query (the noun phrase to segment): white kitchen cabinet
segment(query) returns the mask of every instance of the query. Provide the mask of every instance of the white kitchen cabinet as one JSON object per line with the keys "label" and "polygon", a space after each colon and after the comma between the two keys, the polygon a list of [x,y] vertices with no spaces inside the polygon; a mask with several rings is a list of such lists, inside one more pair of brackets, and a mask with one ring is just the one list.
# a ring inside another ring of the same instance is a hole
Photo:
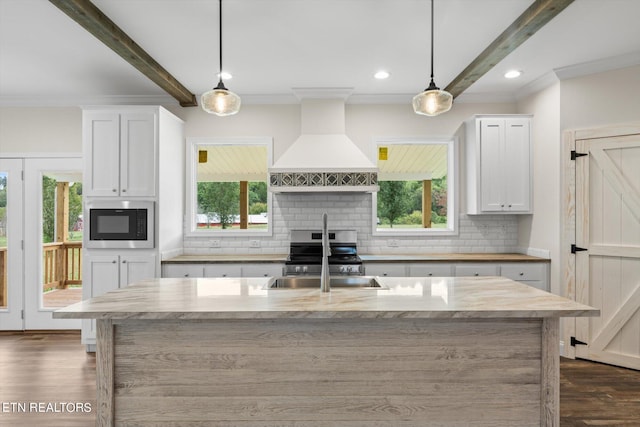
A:
{"label": "white kitchen cabinet", "polygon": [[177,263],[175,264],[164,264],[162,267],[162,278],[193,278],[204,277],[204,264],[200,263]]}
{"label": "white kitchen cabinet", "polygon": [[550,287],[549,282],[549,264],[545,263],[506,263],[500,265],[500,275],[511,279],[537,288],[548,292]]}
{"label": "white kitchen cabinet", "polygon": [[284,264],[278,263],[250,263],[246,264],[243,264],[241,269],[242,277],[279,277],[283,275]]}
{"label": "white kitchen cabinet", "polygon": [[499,276],[499,265],[491,263],[481,264],[468,264],[459,264],[455,265],[454,270],[454,276],[460,277],[463,276]]}
{"label": "white kitchen cabinet", "polygon": [[[95,251],[85,251],[83,258],[83,300],[99,296],[107,292],[121,288],[138,281],[156,277],[157,258],[154,252],[141,253],[137,251],[130,254],[119,254],[112,252],[100,251],[97,256]],[[95,320],[82,320],[82,342],[90,346],[95,345]]]}
{"label": "white kitchen cabinet", "polygon": [[375,263],[365,263],[365,274],[368,276],[397,277],[407,277],[407,269],[405,263]]}
{"label": "white kitchen cabinet", "polygon": [[113,197],[154,197],[156,193],[156,171],[158,146],[157,135],[157,114],[153,111],[83,111],[83,146],[85,159],[84,196]]}
{"label": "white kitchen cabinet", "polygon": [[215,264],[206,264],[204,267],[204,277],[208,277],[212,278],[219,277],[242,277],[242,265],[233,263],[217,263]]}
{"label": "white kitchen cabinet", "polygon": [[531,115],[510,115],[506,116],[486,115],[478,115],[465,122],[466,186],[467,214],[507,213],[512,214],[527,214],[532,212],[531,145]]}
{"label": "white kitchen cabinet", "polygon": [[423,263],[412,263],[408,265],[408,277],[449,277],[453,275],[454,264],[450,263],[438,263],[427,262]]}

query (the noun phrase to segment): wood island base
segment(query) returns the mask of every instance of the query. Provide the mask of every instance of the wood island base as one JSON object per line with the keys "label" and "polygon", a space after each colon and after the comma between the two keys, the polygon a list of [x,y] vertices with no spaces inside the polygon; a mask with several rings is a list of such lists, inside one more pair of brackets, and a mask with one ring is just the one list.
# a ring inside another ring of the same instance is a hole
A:
{"label": "wood island base", "polygon": [[559,426],[559,353],[558,318],[457,319],[411,318],[291,318],[278,319],[144,320],[97,320],[97,379],[98,401],[97,426],[159,426],[290,427],[475,426],[498,427]]}

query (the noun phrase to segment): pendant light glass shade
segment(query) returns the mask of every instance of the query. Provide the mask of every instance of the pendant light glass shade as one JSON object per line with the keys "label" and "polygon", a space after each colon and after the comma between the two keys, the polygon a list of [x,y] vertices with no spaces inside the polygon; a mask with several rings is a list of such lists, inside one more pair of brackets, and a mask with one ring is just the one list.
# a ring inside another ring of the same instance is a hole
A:
{"label": "pendant light glass shade", "polygon": [[430,116],[435,116],[449,111],[452,107],[453,101],[453,97],[449,92],[439,89],[432,80],[429,87],[422,92],[413,97],[413,108],[415,113]]}
{"label": "pendant light glass shade", "polygon": [[413,97],[413,105],[414,113],[429,116],[435,116],[447,112],[452,108],[453,100],[453,96],[448,92],[437,87],[434,82],[434,52],[434,0],[431,0],[431,80],[428,88],[422,92]]}
{"label": "pendant light glass shade", "polygon": [[241,105],[241,100],[239,96],[226,88],[222,80],[222,0],[219,0],[219,74],[220,78],[217,86],[213,89],[202,94],[201,99],[201,106],[205,112],[219,116],[228,116],[238,113]]}
{"label": "pendant light glass shade", "polygon": [[221,81],[216,88],[202,94],[201,99],[201,106],[207,113],[214,114],[218,116],[227,116],[235,114],[239,112],[241,104],[241,100],[239,96],[226,88]]}

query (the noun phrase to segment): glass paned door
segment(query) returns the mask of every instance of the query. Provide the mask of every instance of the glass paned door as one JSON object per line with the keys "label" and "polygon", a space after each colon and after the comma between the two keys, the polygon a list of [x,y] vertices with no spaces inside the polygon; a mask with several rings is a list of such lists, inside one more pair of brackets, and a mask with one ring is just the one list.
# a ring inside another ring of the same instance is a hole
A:
{"label": "glass paned door", "polygon": [[23,330],[23,324],[23,253],[22,249],[23,235],[23,182],[22,178],[23,164],[22,159],[0,159],[0,330]]}
{"label": "glass paned door", "polygon": [[80,158],[55,158],[51,159],[26,159],[25,164],[25,194],[29,196],[25,201],[25,258],[30,266],[25,272],[25,328],[29,330],[38,329],[80,329],[80,321],[73,319],[52,319],[52,312],[59,308],[81,301],[82,297],[81,267],[82,263],[82,163]]}

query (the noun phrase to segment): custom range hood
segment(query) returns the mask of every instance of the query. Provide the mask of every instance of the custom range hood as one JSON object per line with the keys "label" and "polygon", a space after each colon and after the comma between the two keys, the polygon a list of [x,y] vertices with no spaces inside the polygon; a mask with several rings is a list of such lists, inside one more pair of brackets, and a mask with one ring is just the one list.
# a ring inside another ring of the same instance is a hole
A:
{"label": "custom range hood", "polygon": [[345,100],[348,95],[345,91],[309,89],[309,90],[296,89],[295,93],[301,101],[301,135],[269,169],[270,191],[275,192],[373,192],[378,191],[377,178],[378,167],[345,135]]}

